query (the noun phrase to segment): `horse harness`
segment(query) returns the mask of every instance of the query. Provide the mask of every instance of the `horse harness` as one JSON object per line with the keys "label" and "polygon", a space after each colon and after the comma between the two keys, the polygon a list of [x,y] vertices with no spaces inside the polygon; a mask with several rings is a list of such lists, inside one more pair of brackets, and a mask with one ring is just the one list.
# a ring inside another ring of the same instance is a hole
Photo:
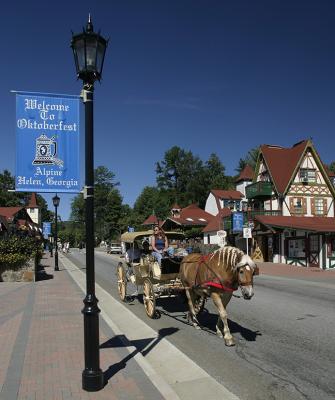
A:
{"label": "horse harness", "polygon": [[[210,267],[207,262],[212,255],[211,253],[207,255],[202,255],[196,267],[197,268],[193,288],[197,288],[198,287],[210,289],[211,288],[217,288],[229,292],[233,292],[238,289],[238,284],[235,283],[229,280],[223,281],[217,275]],[[202,263],[206,266],[206,278],[204,282],[199,282],[199,270]]]}

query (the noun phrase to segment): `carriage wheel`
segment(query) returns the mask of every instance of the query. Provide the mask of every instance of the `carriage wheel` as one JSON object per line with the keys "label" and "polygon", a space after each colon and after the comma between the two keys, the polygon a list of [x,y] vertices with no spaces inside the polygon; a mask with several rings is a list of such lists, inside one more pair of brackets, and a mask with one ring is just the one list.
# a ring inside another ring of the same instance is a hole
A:
{"label": "carriage wheel", "polygon": [[127,282],[126,277],[125,270],[121,262],[118,266],[117,269],[118,285],[118,289],[119,295],[122,301],[124,301],[126,300],[126,296]]}
{"label": "carriage wheel", "polygon": [[154,318],[156,314],[156,301],[155,294],[153,289],[153,285],[150,279],[145,279],[143,283],[143,298],[145,309],[147,314],[150,318]]}

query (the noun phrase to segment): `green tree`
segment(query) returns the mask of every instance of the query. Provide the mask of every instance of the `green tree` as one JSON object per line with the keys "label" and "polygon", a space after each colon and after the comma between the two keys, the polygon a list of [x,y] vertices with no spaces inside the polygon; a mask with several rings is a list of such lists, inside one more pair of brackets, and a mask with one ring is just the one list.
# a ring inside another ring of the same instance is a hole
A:
{"label": "green tree", "polygon": [[[117,237],[120,233],[121,230],[119,220],[121,218],[122,210],[122,198],[119,191],[116,187],[120,183],[115,181],[115,174],[107,168],[103,166],[98,166],[94,172],[95,182],[94,197],[95,235],[99,241]],[[85,207],[85,200],[81,194],[72,199],[71,208],[70,221],[77,223],[76,237],[84,237]],[[78,229],[78,223],[82,226],[81,230]]]}
{"label": "green tree", "polygon": [[[7,190],[14,190],[15,186],[15,178],[8,170],[4,170],[4,171],[0,176],[0,207],[5,207],[24,206],[28,204],[32,193],[20,192],[12,192]],[[53,211],[48,210],[48,206],[46,201],[41,195],[37,194],[37,203],[40,208],[41,216],[41,221],[52,221],[53,217]]]}
{"label": "green tree", "polygon": [[159,189],[167,191],[169,194],[170,198],[172,198],[182,206],[185,206],[193,202],[197,202],[198,192],[201,187],[201,183],[200,181],[203,176],[203,164],[199,157],[193,155],[191,151],[186,151],[176,146],[165,152],[164,160],[156,163],[157,185]]}
{"label": "green tree", "polygon": [[24,205],[25,194],[21,192],[8,192],[14,190],[15,186],[15,177],[11,175],[10,171],[5,169],[1,175],[0,173],[0,207],[9,207],[20,206]]}
{"label": "green tree", "polygon": [[241,172],[247,164],[253,168],[254,169],[255,169],[258,157],[259,151],[259,147],[255,147],[257,148],[252,148],[252,149],[248,151],[244,158],[240,158],[237,168],[235,169],[239,175]]}
{"label": "green tree", "polygon": [[136,226],[140,226],[143,222],[146,219],[152,214],[156,215],[158,219],[163,220],[169,215],[169,211],[173,201],[169,194],[170,192],[163,189],[159,189],[155,187],[146,186],[142,191],[138,198],[136,199],[133,210],[134,214],[134,218]]}
{"label": "green tree", "polygon": [[334,173],[335,173],[335,161],[334,161],[332,162],[331,162],[328,168],[330,168],[328,169]]}

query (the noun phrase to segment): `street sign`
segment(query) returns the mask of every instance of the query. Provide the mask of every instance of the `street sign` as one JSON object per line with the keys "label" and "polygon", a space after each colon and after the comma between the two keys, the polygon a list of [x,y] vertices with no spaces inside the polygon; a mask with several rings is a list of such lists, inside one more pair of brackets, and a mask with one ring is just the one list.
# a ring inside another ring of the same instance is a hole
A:
{"label": "street sign", "polygon": [[218,230],[220,231],[217,231],[218,240],[218,244],[220,247],[224,247],[226,244],[226,240],[227,232],[223,230]]}
{"label": "street sign", "polygon": [[227,232],[223,230],[219,230],[218,232],[217,230],[217,234],[220,238],[221,237],[225,238],[227,236]]}
{"label": "street sign", "polygon": [[244,227],[246,228],[243,228],[243,238],[247,239],[252,238],[252,229],[248,227]]}

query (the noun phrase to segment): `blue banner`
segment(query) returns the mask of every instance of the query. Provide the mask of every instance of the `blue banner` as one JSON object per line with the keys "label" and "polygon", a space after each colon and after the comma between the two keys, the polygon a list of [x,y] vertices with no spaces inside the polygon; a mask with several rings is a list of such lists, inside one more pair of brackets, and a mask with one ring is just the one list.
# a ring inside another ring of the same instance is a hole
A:
{"label": "blue banner", "polygon": [[43,222],[43,235],[46,239],[50,234],[51,236],[51,223],[49,222]]}
{"label": "blue banner", "polygon": [[16,98],[16,191],[39,192],[76,193],[80,192],[79,159],[79,96],[73,96],[17,92]]}
{"label": "blue banner", "polygon": [[243,216],[243,212],[233,212],[232,215],[232,228],[233,232],[242,232],[243,230],[244,219]]}

